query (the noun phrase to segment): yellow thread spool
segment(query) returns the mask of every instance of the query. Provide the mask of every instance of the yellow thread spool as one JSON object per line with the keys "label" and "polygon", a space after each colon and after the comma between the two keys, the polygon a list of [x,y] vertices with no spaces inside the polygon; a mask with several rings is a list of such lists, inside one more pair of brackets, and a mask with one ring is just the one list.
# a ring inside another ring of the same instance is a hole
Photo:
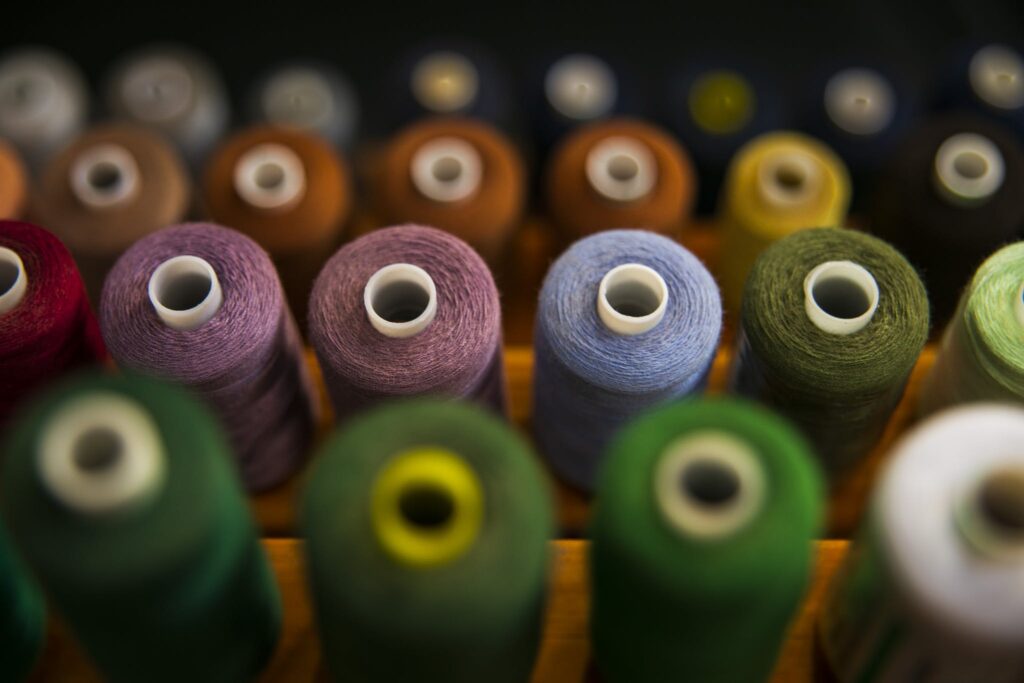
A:
{"label": "yellow thread spool", "polygon": [[850,183],[848,171],[839,157],[823,143],[805,135],[789,132],[776,132],[759,136],[740,149],[730,164],[723,189],[718,218],[722,231],[722,245],[717,270],[727,310],[738,313],[746,277],[760,253],[774,242],[801,229],[839,226],[845,221],[850,199]]}
{"label": "yellow thread spool", "polygon": [[399,562],[416,567],[438,566],[453,561],[465,552],[478,536],[483,519],[483,493],[478,477],[466,462],[450,451],[438,448],[424,448],[402,452],[385,466],[374,483],[371,501],[373,527],[378,540],[386,552]]}
{"label": "yellow thread spool", "polygon": [[741,129],[749,123],[755,113],[757,105],[756,96],[752,87],[740,74],[730,70],[715,70],[700,76],[693,84],[690,90],[688,100],[691,117],[700,128],[709,133],[717,135],[728,135]]}

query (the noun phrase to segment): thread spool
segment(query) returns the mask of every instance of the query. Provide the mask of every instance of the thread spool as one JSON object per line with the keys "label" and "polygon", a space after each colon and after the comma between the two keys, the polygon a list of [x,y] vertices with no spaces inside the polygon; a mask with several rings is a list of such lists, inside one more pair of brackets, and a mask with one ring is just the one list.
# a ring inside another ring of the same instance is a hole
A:
{"label": "thread spool", "polygon": [[252,87],[249,97],[250,116],[255,122],[295,128],[320,136],[337,148],[352,150],[360,124],[360,107],[357,95],[352,85],[340,72],[326,64],[310,62],[297,62],[278,67],[267,74]]}
{"label": "thread spool", "polygon": [[4,658],[0,663],[0,677],[7,681],[24,681],[31,672],[43,648],[46,632],[46,617],[44,600],[29,577],[8,538],[6,533],[0,533],[0,636],[4,645]]}
{"label": "thread spool", "polygon": [[13,410],[29,395],[75,368],[98,363],[106,358],[106,351],[80,276],[71,255],[59,240],[47,231],[34,225],[12,221],[0,221],[0,423],[5,422]]}
{"label": "thread spool", "polygon": [[701,215],[714,213],[726,168],[738,149],[754,137],[772,130],[784,128],[788,119],[777,84],[771,74],[741,60],[712,58],[705,56],[688,60],[686,66],[675,71],[669,79],[666,111],[663,116],[665,122],[692,156],[700,178],[696,208]]}
{"label": "thread spool", "polygon": [[[321,366],[336,417],[340,422],[359,410],[391,397],[428,395],[471,400],[505,413],[505,385],[502,351],[501,316],[498,293],[486,264],[468,245],[452,235],[427,227],[407,225],[377,230],[344,246],[328,261],[314,286],[310,302],[309,337]],[[382,322],[392,327],[392,333],[382,327]]]}
{"label": "thread spool", "polygon": [[0,136],[8,139],[17,147],[27,164],[36,171],[56,152],[72,140],[83,127],[88,116],[89,105],[88,92],[84,78],[76,66],[61,54],[41,47],[25,47],[6,53],[0,60]]}
{"label": "thread spool", "polygon": [[1024,304],[1021,289],[1024,278],[1024,242],[1005,246],[987,259],[978,270],[962,296],[958,309],[944,334],[940,352],[920,396],[919,411],[926,415],[946,407],[963,403],[983,401],[1010,403],[1024,403],[1024,351],[1020,347],[1019,339],[1024,321]]}
{"label": "thread spool", "polygon": [[591,635],[596,663],[605,681],[642,683],[671,680],[742,682],[768,679],[789,624],[809,583],[811,567],[810,543],[820,529],[823,509],[822,484],[805,441],[783,419],[742,400],[690,400],[653,410],[632,422],[612,442],[600,480],[592,524],[591,577],[593,600]]}
{"label": "thread spool", "polygon": [[722,258],[717,268],[727,310],[738,310],[745,280],[759,255],[774,242],[796,231],[813,227],[841,225],[845,219],[850,199],[850,181],[845,165],[829,148],[819,141],[798,133],[779,132],[762,135],[744,145],[730,164],[721,197],[718,219],[722,227]]}
{"label": "thread spool", "polygon": [[468,405],[421,400],[385,406],[352,420],[325,444],[302,497],[301,512],[314,605],[328,667],[334,680],[417,681],[459,683],[484,680],[510,683],[528,680],[538,648],[546,587],[547,541],[553,531],[552,506],[545,481],[527,444],[500,420]]}
{"label": "thread spool", "polygon": [[1019,679],[1023,672],[1021,617],[1024,605],[1018,580],[1021,569],[1021,512],[1024,507],[1024,463],[1018,447],[1024,434],[1024,411],[1017,407],[980,404],[939,413],[912,430],[896,445],[874,495],[871,515],[866,521],[859,541],[838,571],[823,606],[819,635],[826,662],[840,681],[905,681],[925,670],[934,680],[1007,682]]}
{"label": "thread spool", "polygon": [[141,237],[184,218],[190,206],[191,190],[186,170],[176,152],[157,134],[138,127],[122,125],[106,125],[89,130],[61,152],[43,169],[32,196],[30,214],[34,220],[49,227],[66,244],[76,259],[92,300],[97,301],[106,274],[123,251]]}
{"label": "thread spool", "polygon": [[107,79],[106,92],[107,107],[115,118],[154,129],[170,139],[193,169],[199,169],[215,143],[226,131],[230,112],[225,89],[214,67],[200,54],[183,45],[151,45],[126,56],[116,65]]}
{"label": "thread spool", "polygon": [[433,226],[451,233],[470,244],[491,264],[498,263],[523,213],[526,193],[523,163],[511,142],[496,129],[484,123],[465,119],[434,119],[415,124],[399,133],[387,146],[373,182],[374,205],[381,220],[385,225],[413,222]]}
{"label": "thread spool", "polygon": [[1005,243],[1016,240],[1024,225],[1024,206],[1015,189],[1024,181],[1024,153],[1010,131],[974,115],[953,114],[932,118],[913,132],[893,157],[880,182],[870,228],[903,252],[922,274],[932,303],[932,317],[937,324],[944,324],[953,313],[960,293],[984,258]]}
{"label": "thread spool", "polygon": [[153,680],[160,681],[212,678],[225,681],[252,680],[269,658],[280,630],[281,606],[274,580],[258,540],[245,502],[229,465],[226,444],[213,418],[180,390],[149,379],[88,374],[51,388],[21,414],[7,440],[2,480],[4,517],[26,561],[101,673],[111,681]]}
{"label": "thread spool", "polygon": [[1024,132],[1024,58],[1019,45],[1003,43],[963,45],[942,65],[934,105],[941,110],[967,110],[1012,129],[1019,135]]}
{"label": "thread spool", "polygon": [[734,391],[767,404],[798,426],[813,445],[823,467],[833,484],[852,468],[880,438],[926,340],[929,328],[927,294],[912,266],[891,246],[867,234],[845,229],[812,229],[791,235],[767,249],[754,266],[745,289],[737,351],[730,384]]}
{"label": "thread spool", "polygon": [[566,237],[574,239],[602,230],[628,226],[644,228],[667,235],[677,235],[690,213],[696,190],[696,178],[688,156],[665,132],[651,125],[629,119],[617,119],[582,127],[565,139],[554,154],[547,170],[547,197],[550,212]]}
{"label": "thread spool", "polygon": [[28,198],[28,181],[26,170],[14,148],[7,144],[4,140],[0,139],[0,219],[16,219],[21,217],[26,207]]}
{"label": "thread spool", "polygon": [[243,232],[269,251],[279,272],[291,305],[300,321],[304,321],[312,283],[323,264],[339,243],[352,206],[351,182],[348,167],[324,140],[299,130],[259,125],[232,136],[213,154],[204,174],[203,203],[212,220]]}
{"label": "thread spool", "polygon": [[305,461],[315,425],[316,406],[304,359],[302,342],[270,259],[256,243],[237,232],[211,224],[196,223],[169,227],[140,240],[121,257],[107,279],[100,307],[101,329],[114,358],[122,368],[160,377],[185,385],[206,400],[222,423],[229,438],[243,482],[252,491],[265,490],[281,482]]}
{"label": "thread spool", "polygon": [[592,235],[573,244],[550,268],[540,295],[534,338],[533,427],[538,448],[561,478],[580,489],[591,490],[608,441],[619,427],[646,409],[702,390],[720,337],[722,318],[719,294],[713,278],[691,253],[666,237],[640,230],[613,230]]}

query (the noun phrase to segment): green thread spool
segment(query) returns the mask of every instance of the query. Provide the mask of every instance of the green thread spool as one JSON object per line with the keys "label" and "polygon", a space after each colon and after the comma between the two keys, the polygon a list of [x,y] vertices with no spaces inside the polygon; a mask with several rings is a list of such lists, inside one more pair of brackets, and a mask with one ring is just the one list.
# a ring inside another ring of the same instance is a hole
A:
{"label": "green thread spool", "polygon": [[302,529],[307,540],[308,570],[323,650],[334,681],[479,683],[525,683],[529,678],[539,642],[548,562],[547,542],[553,531],[552,507],[545,481],[527,444],[502,422],[476,408],[454,403],[420,400],[385,406],[352,421],[325,444],[311,474],[301,504]]}
{"label": "green thread spool", "polygon": [[741,331],[730,384],[737,393],[760,400],[793,421],[810,440],[831,482],[838,480],[879,440],[926,340],[929,326],[928,302],[924,286],[906,259],[882,240],[854,230],[823,228],[799,232],[773,245],[759,258],[746,284],[742,308]]}
{"label": "green thread spool", "polygon": [[11,533],[28,564],[105,678],[112,681],[250,681],[268,660],[279,634],[281,611],[279,595],[227,453],[225,438],[209,413],[179,389],[142,377],[109,377],[91,373],[76,377],[41,396],[16,422],[6,444],[2,481],[2,505]]}
{"label": "green thread spool", "polygon": [[980,266],[961,298],[956,314],[944,334],[941,351],[922,392],[919,407],[921,414],[926,415],[948,406],[969,402],[988,401],[1024,403],[1024,282],[1024,241],[1001,248]]}
{"label": "green thread spool", "polygon": [[45,607],[41,596],[24,571],[5,533],[0,528],[0,681],[16,682],[24,680],[32,669],[44,642],[46,622]]}
{"label": "green thread spool", "polygon": [[624,429],[613,444],[600,480],[592,526],[591,562],[593,602],[591,634],[597,666],[608,683],[661,683],[665,681],[699,681],[703,683],[748,683],[768,679],[790,621],[808,585],[812,563],[812,541],[820,527],[823,507],[821,478],[802,437],[786,423],[760,407],[732,399],[706,399],[679,403],[648,413]]}

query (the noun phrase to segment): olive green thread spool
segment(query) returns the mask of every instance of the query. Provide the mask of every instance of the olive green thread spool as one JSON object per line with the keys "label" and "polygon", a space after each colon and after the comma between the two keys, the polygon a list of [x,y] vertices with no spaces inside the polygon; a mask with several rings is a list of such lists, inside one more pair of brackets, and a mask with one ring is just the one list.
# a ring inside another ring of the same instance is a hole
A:
{"label": "olive green thread spool", "polygon": [[551,504],[545,480],[525,442],[496,418],[474,407],[441,401],[417,400],[385,406],[353,420],[325,444],[310,475],[301,503],[301,523],[306,545],[310,586],[328,670],[337,681],[478,683],[527,683],[538,648],[546,587],[547,543],[553,528]]}
{"label": "olive green thread spool", "polygon": [[30,580],[6,535],[0,527],[0,654],[0,680],[17,683],[28,676],[42,648],[45,636],[46,618],[44,602],[34,583]]}
{"label": "olive green thread spool", "polygon": [[2,481],[3,511],[14,538],[25,559],[101,673],[110,681],[250,681],[268,661],[279,633],[281,610],[279,595],[227,454],[224,438],[210,415],[180,390],[142,377],[108,377],[90,372],[45,392],[16,422],[6,444]]}
{"label": "olive green thread spool", "polygon": [[790,622],[809,581],[813,548],[811,543],[821,524],[823,503],[821,478],[802,437],[785,422],[753,404],[735,400],[713,399],[681,402],[644,415],[623,430],[611,448],[600,481],[592,525],[591,573],[593,597],[591,635],[597,667],[606,683],[650,683],[670,680],[733,683],[767,680]]}
{"label": "olive green thread spool", "polygon": [[928,335],[928,304],[924,286],[909,263],[893,248],[877,238],[853,230],[826,228],[801,231],[771,246],[757,261],[746,284],[737,349],[730,385],[737,393],[762,401],[794,422],[805,433],[833,484],[856,464],[878,441],[902,395],[907,380]]}

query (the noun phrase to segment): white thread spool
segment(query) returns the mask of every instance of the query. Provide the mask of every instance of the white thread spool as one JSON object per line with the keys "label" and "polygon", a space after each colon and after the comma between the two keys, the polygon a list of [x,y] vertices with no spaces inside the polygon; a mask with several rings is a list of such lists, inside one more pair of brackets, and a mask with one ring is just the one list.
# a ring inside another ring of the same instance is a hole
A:
{"label": "white thread spool", "polygon": [[433,321],[437,311],[437,294],[435,285],[429,274],[420,267],[405,263],[395,263],[377,270],[368,280],[364,289],[364,305],[368,318],[375,329],[388,337],[403,338],[419,334]]}
{"label": "white thread spool", "polygon": [[1004,160],[997,146],[986,137],[972,133],[960,133],[952,136],[945,140],[937,151],[934,162],[934,179],[937,189],[951,203],[959,205],[979,205],[990,199],[1002,186],[1005,173]]}
{"label": "white thread spool", "polygon": [[19,255],[14,251],[5,247],[0,247],[0,316],[18,307],[27,292],[28,280],[24,265]]}
{"label": "white thread spool", "polygon": [[134,156],[122,146],[113,144],[101,144],[90,148],[81,153],[72,164],[69,170],[69,180],[71,189],[78,201],[92,209],[103,210],[127,205],[137,196],[141,188],[142,178]]}
{"label": "white thread spool", "polygon": [[483,179],[483,163],[479,153],[474,146],[462,139],[453,137],[443,137],[431,140],[423,144],[414,154],[410,164],[410,175],[416,189],[426,198],[445,203],[462,201],[476,194],[480,187]]}
{"label": "white thread spool", "polygon": [[301,160],[295,152],[283,145],[271,143],[254,146],[240,157],[235,166],[233,180],[235,190],[244,201],[256,208],[273,211],[284,211],[298,203],[306,192],[307,182],[305,168]]}
{"label": "white thread spool", "polygon": [[612,110],[618,97],[618,85],[616,76],[608,64],[594,56],[585,54],[571,54],[561,58],[548,69],[545,78],[545,95],[553,109],[567,118],[578,121],[594,120],[608,115]]}
{"label": "white thread spool", "polygon": [[607,272],[600,282],[597,300],[597,310],[602,323],[614,333],[631,336],[641,334],[657,326],[664,317],[669,297],[667,285],[662,277],[650,267],[635,263],[628,263],[616,267]]}
{"label": "white thread spool", "polygon": [[44,486],[64,506],[88,515],[105,515],[136,507],[151,499],[162,485],[166,472],[166,456],[158,429],[151,416],[133,401],[114,393],[93,393],[76,399],[60,409],[49,420],[40,439],[36,462],[38,473]]}
{"label": "white thread spool", "polygon": [[596,192],[607,199],[618,202],[629,202],[638,200],[650,194],[658,180],[658,167],[654,155],[647,146],[638,139],[626,137],[610,137],[597,142],[587,154],[585,169],[589,183]]}
{"label": "white thread spool", "polygon": [[291,126],[315,132],[339,146],[348,147],[354,137],[359,115],[355,95],[350,86],[339,76],[329,71],[312,66],[293,66],[280,69],[269,76],[258,92],[258,117],[276,125]]}
{"label": "white thread spool", "polygon": [[813,324],[824,332],[837,335],[849,335],[864,329],[870,322],[877,309],[880,296],[877,282],[871,273],[860,265],[850,261],[829,261],[820,264],[810,271],[803,282],[806,314]]}
{"label": "white thread spool", "polygon": [[777,151],[765,157],[758,166],[756,183],[759,195],[766,203],[780,210],[790,210],[805,204],[813,199],[818,193],[823,182],[821,169],[816,159],[810,155],[798,149]]}
{"label": "white thread spool", "polygon": [[665,521],[681,534],[701,538],[724,538],[744,528],[762,507],[766,488],[765,475],[757,455],[747,443],[728,433],[709,430],[689,434],[672,443],[664,452],[655,470],[653,482],[655,500]]}
{"label": "white thread spool", "polygon": [[411,77],[411,90],[417,102],[427,110],[441,114],[450,114],[467,108],[477,97],[479,89],[479,76],[476,66],[466,57],[456,52],[448,51],[438,51],[423,57],[414,67]]}
{"label": "white thread spool", "polygon": [[856,135],[869,136],[883,131],[891,122],[895,113],[895,94],[891,85],[881,74],[874,70],[863,68],[849,68],[834,74],[827,82],[824,93],[824,101],[826,112],[834,124],[844,131]]}
{"label": "white thread spool", "polygon": [[180,330],[190,330],[198,328],[214,317],[222,305],[223,295],[216,273],[210,264],[202,258],[189,255],[181,255],[169,259],[160,264],[151,274],[148,285],[148,293],[150,301],[159,318],[168,326]]}
{"label": "white thread spool", "polygon": [[1024,106],[1024,60],[1017,51],[1005,45],[994,44],[983,47],[974,54],[970,62],[968,71],[971,87],[977,96],[991,106],[1005,110],[1015,110]]}

